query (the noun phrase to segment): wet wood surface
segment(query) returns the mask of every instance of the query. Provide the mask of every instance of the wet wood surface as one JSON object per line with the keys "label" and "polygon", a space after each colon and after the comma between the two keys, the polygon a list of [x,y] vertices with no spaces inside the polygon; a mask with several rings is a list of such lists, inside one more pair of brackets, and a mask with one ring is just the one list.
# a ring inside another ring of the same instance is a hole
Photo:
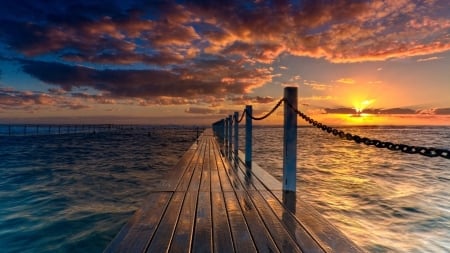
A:
{"label": "wet wood surface", "polygon": [[169,177],[158,186],[153,186],[149,197],[124,226],[105,250],[105,252],[363,252],[316,211],[294,194],[284,194],[281,189],[281,183],[254,163],[250,171],[242,162],[242,153],[230,159],[223,156],[218,143],[208,128],[200,137],[198,142],[191,147],[172,170]]}

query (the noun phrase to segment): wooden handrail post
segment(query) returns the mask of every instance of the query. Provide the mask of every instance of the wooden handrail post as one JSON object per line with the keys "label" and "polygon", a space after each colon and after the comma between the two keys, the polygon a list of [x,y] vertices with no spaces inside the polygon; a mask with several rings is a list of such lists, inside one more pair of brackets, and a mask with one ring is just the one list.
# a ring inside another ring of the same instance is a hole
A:
{"label": "wooden handrail post", "polygon": [[246,128],[245,135],[245,163],[247,167],[251,169],[252,157],[252,117],[251,119],[252,113],[252,105],[246,105],[246,123],[245,130]]}
{"label": "wooden handrail post", "polygon": [[238,123],[239,117],[239,112],[234,112],[234,152],[236,157],[238,156],[239,142],[239,121]]}
{"label": "wooden handrail post", "polygon": [[297,87],[285,87],[284,92],[284,138],[283,161],[283,191],[296,192],[296,177],[297,143],[297,114],[288,104],[292,105],[295,108],[297,108]]}

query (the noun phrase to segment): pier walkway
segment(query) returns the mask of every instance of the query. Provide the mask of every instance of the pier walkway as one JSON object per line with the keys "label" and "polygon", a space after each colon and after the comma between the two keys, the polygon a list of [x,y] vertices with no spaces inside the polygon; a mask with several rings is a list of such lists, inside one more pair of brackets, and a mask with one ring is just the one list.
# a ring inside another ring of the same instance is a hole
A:
{"label": "pier walkway", "polygon": [[249,171],[241,161],[243,155],[239,154],[230,160],[224,156],[211,130],[207,129],[184,155],[172,171],[170,176],[150,193],[148,198],[111,242],[104,252],[363,252],[317,212],[293,193],[283,194],[281,183],[254,163]]}

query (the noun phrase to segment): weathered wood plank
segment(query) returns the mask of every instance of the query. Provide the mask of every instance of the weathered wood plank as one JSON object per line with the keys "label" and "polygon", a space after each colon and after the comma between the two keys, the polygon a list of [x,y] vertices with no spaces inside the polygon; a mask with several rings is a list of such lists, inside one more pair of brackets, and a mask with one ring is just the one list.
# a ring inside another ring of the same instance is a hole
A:
{"label": "weathered wood plank", "polygon": [[[262,187],[261,182],[254,178],[254,175],[251,173],[244,172],[245,168],[242,169],[238,167],[233,169],[228,170],[229,173],[234,173],[236,178],[238,178],[240,182],[245,190],[239,198],[245,199],[246,197],[248,200],[246,205],[250,206],[251,202],[256,208],[269,233],[268,237],[272,237],[274,241],[282,252],[301,252],[301,250],[295,241],[291,238],[289,234],[285,229],[285,227],[281,224],[279,219],[275,215],[266,201],[259,193],[258,195],[259,190],[255,187],[255,183],[260,185],[259,189]],[[258,222],[253,219],[251,220],[253,221],[248,223],[254,223]],[[236,191],[236,194],[239,195],[239,191]],[[253,233],[253,230],[250,231]]]}
{"label": "weathered wood plank", "polygon": [[188,191],[199,191],[201,181],[203,166],[203,162],[206,150],[206,142],[202,142],[200,145],[199,150],[199,156],[197,160],[196,161],[196,166],[195,166],[191,180],[189,184]]}
{"label": "weathered wood plank", "polygon": [[211,200],[213,223],[213,232],[214,252],[222,253],[228,253],[234,251],[229,222],[228,219],[227,212],[223,195],[223,193],[215,191],[211,193]]}
{"label": "weathered wood plank", "polygon": [[200,187],[200,191],[203,192],[210,192],[211,188],[211,177],[210,162],[211,156],[210,158],[210,153],[212,138],[208,138],[206,141],[205,150],[203,159],[202,172]]}
{"label": "weathered wood plank", "polygon": [[212,252],[213,247],[212,243],[212,224],[211,205],[210,192],[208,191],[204,192],[199,192],[197,210],[196,215],[195,228],[193,242],[193,252],[203,252],[207,253]]}
{"label": "weathered wood plank", "polygon": [[171,243],[170,248],[170,252],[186,252],[190,251],[192,244],[192,237],[196,212],[197,200],[198,192],[192,191],[187,191],[185,197],[180,215]]}
{"label": "weathered wood plank", "polygon": [[115,238],[106,249],[105,252],[143,252],[151,239],[162,217],[172,193],[168,192],[156,192],[154,193],[150,193],[149,198],[144,202],[144,206],[136,211],[132,218],[128,222],[121,230]]}
{"label": "weathered wood plank", "polygon": [[[263,185],[259,185],[255,186],[258,190],[262,190],[281,191],[282,189],[282,185],[280,181],[279,181],[275,178],[269,173],[265,170],[260,167],[257,163],[253,162],[252,161],[251,171],[255,177],[259,179]],[[243,152],[239,151],[239,160],[240,160],[239,164],[240,168],[246,170],[245,167],[245,155]]]}
{"label": "weathered wood plank", "polygon": [[289,210],[286,209],[270,192],[266,191],[259,191],[258,194],[260,194],[262,197],[269,205],[282,225],[283,224],[288,232],[300,247],[303,251],[307,252],[320,253],[325,252],[317,241],[315,241],[305,228],[299,223],[297,221]]}
{"label": "weathered wood plank", "polygon": [[[286,230],[285,226],[282,224],[278,218],[273,212],[265,200],[257,191],[252,191],[248,193],[257,207],[266,226],[269,230],[273,238],[279,249],[283,252],[303,252]],[[308,250],[304,252],[309,252]]]}
{"label": "weathered wood plank", "polygon": [[147,250],[148,253],[155,252],[168,252],[169,248],[173,235],[180,213],[184,197],[184,192],[175,192],[171,198],[163,217],[155,233]]}
{"label": "weathered wood plank", "polygon": [[219,178],[222,190],[224,192],[234,191],[230,179],[229,179],[225,170],[224,161],[222,156],[219,150],[218,151],[218,146],[219,145],[215,144],[216,148],[214,151],[216,160],[216,164],[218,169]]}
{"label": "weathered wood plank", "polygon": [[[360,252],[365,252],[351,241],[340,231],[332,224],[327,220],[315,209],[301,198],[297,196],[296,201],[295,217],[315,240],[320,243],[321,247],[326,250],[326,252],[336,253],[343,252],[355,253]],[[275,191],[271,193],[281,202],[284,194],[280,191]],[[301,193],[297,193],[298,196]]]}
{"label": "weathered wood plank", "polygon": [[237,252],[256,252],[256,248],[254,244],[246,222],[239,204],[238,200],[237,200],[234,192],[224,192],[225,202],[233,240],[234,245]]}
{"label": "weathered wood plank", "polygon": [[279,252],[278,248],[273,240],[271,235],[265,226],[260,217],[258,211],[255,207],[249,196],[246,192],[242,191],[237,191],[236,194],[241,207],[241,209],[247,222],[248,226],[258,252]]}
{"label": "weathered wood plank", "polygon": [[201,153],[203,145],[202,143],[203,138],[200,138],[199,145],[198,143],[197,148],[194,153],[190,163],[188,167],[186,169],[180,180],[176,189],[178,191],[186,191],[188,188],[194,171],[197,166],[197,163],[198,159],[202,159],[201,157]]}

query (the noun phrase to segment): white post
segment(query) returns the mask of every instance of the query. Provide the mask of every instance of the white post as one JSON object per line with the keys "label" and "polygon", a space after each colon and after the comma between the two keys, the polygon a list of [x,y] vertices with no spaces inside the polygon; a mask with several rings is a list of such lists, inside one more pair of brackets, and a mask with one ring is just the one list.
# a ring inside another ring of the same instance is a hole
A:
{"label": "white post", "polygon": [[228,137],[229,135],[228,142],[228,155],[229,159],[231,157],[232,145],[232,115],[229,115],[228,118]]}
{"label": "white post", "polygon": [[239,117],[239,112],[234,112],[234,122],[235,120],[234,129],[234,152],[236,157],[238,156],[239,142],[238,144],[239,138],[239,121],[238,123]]}
{"label": "white post", "polygon": [[252,115],[252,105],[246,105],[246,123],[245,130],[246,128],[245,139],[245,163],[247,166],[247,168],[251,168],[252,158],[252,120],[250,116]]}
{"label": "white post", "polygon": [[285,87],[284,94],[285,101],[284,104],[284,138],[283,161],[283,191],[296,192],[296,168],[297,136],[297,115],[295,111],[287,105],[289,103],[295,108],[297,108],[297,87]]}

